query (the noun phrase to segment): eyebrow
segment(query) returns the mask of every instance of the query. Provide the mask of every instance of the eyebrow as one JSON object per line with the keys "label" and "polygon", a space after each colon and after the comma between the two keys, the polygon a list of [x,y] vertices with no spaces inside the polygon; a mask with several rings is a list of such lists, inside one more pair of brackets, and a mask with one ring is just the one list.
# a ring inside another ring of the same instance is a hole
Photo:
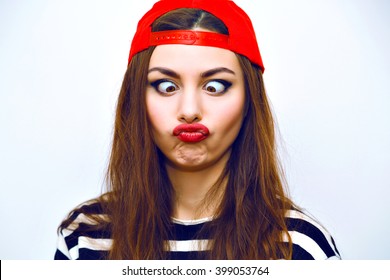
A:
{"label": "eyebrow", "polygon": [[[217,67],[219,68],[210,69],[200,74],[201,78],[207,78],[214,75],[218,73],[227,73],[235,75],[236,73],[230,69],[225,67]],[[148,74],[154,71],[157,71],[165,75],[175,78],[180,78],[180,75],[172,70],[162,67],[154,67],[148,70]]]}
{"label": "eyebrow", "polygon": [[148,74],[154,71],[157,71],[165,75],[175,78],[180,78],[180,75],[173,71],[169,69],[161,67],[155,67],[153,68],[152,68],[148,70]]}
{"label": "eyebrow", "polygon": [[221,67],[217,68],[211,69],[201,74],[202,79],[203,78],[206,78],[214,75],[218,73],[227,73],[235,75],[235,72],[227,68],[223,67]]}

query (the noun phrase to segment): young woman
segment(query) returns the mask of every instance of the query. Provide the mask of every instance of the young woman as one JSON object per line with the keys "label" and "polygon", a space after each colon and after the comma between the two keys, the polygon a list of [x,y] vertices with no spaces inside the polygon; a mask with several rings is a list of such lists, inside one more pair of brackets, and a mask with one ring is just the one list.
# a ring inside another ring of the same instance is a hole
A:
{"label": "young woman", "polygon": [[173,1],[161,0],[140,20],[131,48],[129,62],[118,101],[113,142],[107,177],[108,191],[100,197],[77,207],[59,227],[59,239],[55,259],[325,259],[340,258],[331,236],[321,225],[298,209],[286,195],[276,153],[274,123],[261,76],[264,69],[251,21],[245,13],[230,0]]}

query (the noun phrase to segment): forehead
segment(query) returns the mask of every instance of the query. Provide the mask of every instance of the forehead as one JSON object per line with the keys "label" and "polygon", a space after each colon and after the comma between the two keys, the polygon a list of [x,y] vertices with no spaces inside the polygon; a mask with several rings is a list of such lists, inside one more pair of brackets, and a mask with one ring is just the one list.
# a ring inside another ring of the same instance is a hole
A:
{"label": "forehead", "polygon": [[177,44],[175,45],[160,45],[156,47],[151,57],[149,65],[149,69],[155,67],[165,67],[175,69],[178,71],[204,71],[212,68],[221,67],[225,67],[240,72],[241,70],[238,59],[234,52],[225,49],[205,46],[183,45]]}

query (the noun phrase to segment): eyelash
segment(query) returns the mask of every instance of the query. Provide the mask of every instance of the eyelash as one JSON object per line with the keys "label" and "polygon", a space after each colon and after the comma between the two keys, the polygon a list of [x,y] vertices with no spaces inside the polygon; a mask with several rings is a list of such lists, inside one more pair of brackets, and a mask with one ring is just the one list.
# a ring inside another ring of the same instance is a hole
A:
{"label": "eyelash", "polygon": [[159,87],[163,82],[164,84],[164,82],[173,84],[177,89],[178,87],[175,83],[170,80],[166,79],[160,79],[152,82],[150,82],[150,84],[155,90],[161,94],[165,95],[169,95],[172,93],[162,92],[159,88]]}
{"label": "eyelash", "polygon": [[[228,90],[232,85],[232,83],[225,80],[217,79],[213,80],[211,80],[207,82],[203,88],[206,89],[206,87],[209,83],[216,82],[222,84],[224,88],[223,89],[222,91],[214,94],[215,95],[221,95],[227,92]],[[211,93],[210,91],[206,90],[207,91]]]}
{"label": "eyelash", "polygon": [[[211,95],[215,95],[217,96],[222,95],[228,91],[228,90],[232,85],[232,83],[225,80],[219,79],[213,79],[215,80],[210,80],[206,82],[202,88],[202,89],[206,91]],[[166,79],[160,79],[149,83],[157,92],[158,92],[163,95],[171,96],[169,95],[171,95],[178,90],[179,87],[173,81]],[[214,82],[219,83],[223,86],[223,90],[220,92],[212,92],[208,90],[207,89],[207,85]],[[174,86],[175,88],[176,89],[170,92],[165,92],[158,88],[163,83],[171,83],[172,85],[166,88],[172,87],[173,84]]]}

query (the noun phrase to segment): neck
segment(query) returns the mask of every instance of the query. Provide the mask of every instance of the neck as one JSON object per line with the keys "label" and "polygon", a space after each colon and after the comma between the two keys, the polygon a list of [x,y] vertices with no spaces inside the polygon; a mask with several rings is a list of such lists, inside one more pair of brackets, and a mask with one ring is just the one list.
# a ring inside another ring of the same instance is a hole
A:
{"label": "neck", "polygon": [[229,155],[225,154],[219,161],[212,165],[202,169],[197,170],[185,169],[179,168],[173,165],[167,164],[167,173],[175,191],[174,209],[173,216],[178,219],[191,220],[214,216],[215,211],[219,204],[226,185],[226,179],[219,180],[225,168]]}

